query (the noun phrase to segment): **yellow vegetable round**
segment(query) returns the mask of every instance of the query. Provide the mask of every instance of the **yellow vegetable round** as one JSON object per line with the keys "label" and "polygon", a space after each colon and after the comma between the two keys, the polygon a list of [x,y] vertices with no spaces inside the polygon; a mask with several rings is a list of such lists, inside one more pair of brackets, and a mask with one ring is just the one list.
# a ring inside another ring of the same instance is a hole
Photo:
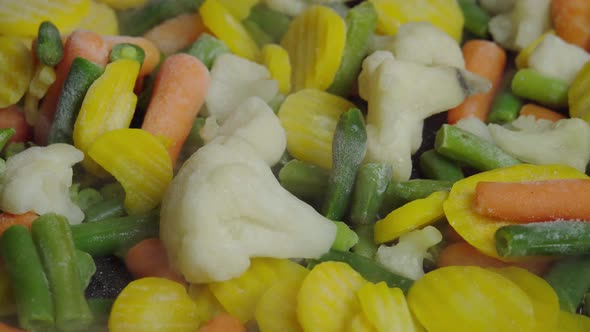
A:
{"label": "yellow vegetable round", "polygon": [[115,300],[111,312],[108,324],[110,332],[195,332],[198,327],[198,320],[196,306],[187,293],[183,285],[167,279],[150,277],[136,280],[127,285]]}
{"label": "yellow vegetable round", "polygon": [[586,122],[590,123],[590,62],[588,62],[577,75],[574,81],[571,85],[568,93],[569,113],[571,117],[576,117],[584,119]]}
{"label": "yellow vegetable round", "polygon": [[494,237],[495,233],[500,227],[514,224],[507,221],[503,221],[478,214],[472,209],[475,188],[480,181],[518,182],[525,181],[537,181],[570,178],[588,178],[588,176],[571,167],[560,165],[541,165],[522,164],[493,170],[474,175],[459,181],[454,184],[447,199],[443,205],[444,212],[449,223],[463,239],[483,253],[496,258],[506,260],[497,254]]}
{"label": "yellow vegetable round", "polygon": [[[26,47],[22,41],[16,38],[0,36],[0,108],[7,107],[16,103],[21,99],[27,90],[34,73],[33,62],[33,56],[30,50]],[[2,19],[1,8],[0,10],[0,20]],[[0,7],[3,5],[0,1]],[[2,30],[0,25],[0,32]]]}
{"label": "yellow vegetable round", "polygon": [[494,272],[473,266],[452,266],[438,269],[428,273],[422,278],[416,281],[408,293],[408,302],[413,313],[425,329],[430,332],[486,332],[509,331],[532,332],[535,318],[531,300],[525,292],[510,280]]}

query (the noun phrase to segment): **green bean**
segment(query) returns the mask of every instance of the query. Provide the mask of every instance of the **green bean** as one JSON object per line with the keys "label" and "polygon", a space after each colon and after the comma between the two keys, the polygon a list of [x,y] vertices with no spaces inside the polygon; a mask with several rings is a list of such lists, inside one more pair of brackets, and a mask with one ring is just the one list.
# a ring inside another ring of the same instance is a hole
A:
{"label": "green bean", "polygon": [[590,254],[590,223],[586,222],[564,221],[547,222],[512,225],[502,227],[497,230],[495,234],[496,247],[498,254],[504,257],[515,257],[539,255],[551,255],[555,256],[570,255],[579,255]]}
{"label": "green bean", "polygon": [[378,212],[382,204],[386,190],[391,179],[393,171],[391,165],[386,163],[368,163],[360,166],[357,174],[350,213],[350,221],[353,225],[368,224],[376,221]]}
{"label": "green bean", "polygon": [[214,62],[217,57],[222,54],[229,52],[229,48],[220,40],[214,37],[207,33],[202,33],[196,41],[184,51],[184,52],[193,56],[200,60],[207,68],[211,69]]}
{"label": "green bean", "polygon": [[553,288],[557,294],[561,309],[568,312],[575,313],[582,302],[584,296],[590,288],[590,257],[581,257],[569,258],[559,261],[553,265],[545,277],[545,279]]}
{"label": "green bean", "polygon": [[521,99],[509,92],[503,92],[498,94],[494,100],[491,110],[488,116],[488,122],[493,123],[499,124],[503,124],[511,122],[516,119],[519,115],[520,110],[523,104]]}
{"label": "green bean", "polygon": [[355,232],[349,228],[349,226],[343,222],[335,221],[336,227],[337,225],[337,230],[336,237],[332,245],[331,249],[341,251],[347,251],[358,243],[359,238]]}
{"label": "green bean", "polygon": [[367,135],[363,115],[359,109],[353,108],[341,114],[334,135],[332,151],[333,155],[333,166],[331,171],[326,194],[324,200],[322,210],[323,214],[329,219],[334,220],[342,220],[351,198],[357,171],[366,153]]}
{"label": "green bean", "polygon": [[112,62],[123,59],[137,61],[140,65],[144,63],[145,58],[145,54],[144,50],[140,47],[136,45],[129,43],[121,43],[113,46],[111,51],[109,57],[110,62]]}
{"label": "green bean", "polygon": [[291,19],[286,15],[271,9],[263,5],[257,5],[251,9],[250,16],[246,18],[245,22],[251,21],[255,23],[276,42],[280,41],[282,37],[286,32],[288,30]]}
{"label": "green bean", "polygon": [[16,134],[16,130],[13,128],[4,128],[0,129],[0,150],[1,150],[5,147],[8,142],[10,138]]}
{"label": "green bean", "polygon": [[44,21],[39,26],[36,44],[36,55],[40,62],[48,66],[53,67],[59,63],[63,57],[63,46],[60,33],[57,27],[51,21]]}
{"label": "green bean", "polygon": [[88,300],[88,305],[95,318],[95,324],[99,325],[101,322],[104,326],[108,321],[108,320],[112,306],[114,302],[114,299],[106,298],[92,298]]}
{"label": "green bean", "polygon": [[454,182],[464,178],[463,172],[457,164],[441,155],[439,153],[432,149],[421,154],[419,162],[419,166],[424,176],[431,179],[438,180],[442,180]]}
{"label": "green bean", "polygon": [[243,23],[244,26],[250,35],[259,47],[262,47],[267,44],[273,43],[273,40],[271,36],[267,34],[264,30],[262,30],[258,24],[252,21],[245,20]]}
{"label": "green bean", "polygon": [[560,108],[567,107],[568,103],[568,95],[569,85],[565,82],[560,80],[545,76],[531,69],[522,69],[517,72],[512,81],[512,92],[517,96],[535,101],[546,106],[554,108]]}
{"label": "green bean", "polygon": [[477,3],[472,0],[459,0],[458,3],[462,11],[464,18],[464,28],[471,33],[481,38],[486,38],[488,34],[488,24],[491,18],[485,10],[480,7]]}
{"label": "green bean", "polygon": [[368,258],[373,259],[378,247],[374,240],[374,224],[368,224],[364,225],[358,225],[353,228],[358,236],[359,239],[357,244],[352,248],[352,251],[357,254]]}
{"label": "green bean", "polygon": [[72,234],[75,245],[78,249],[86,252],[93,256],[103,256],[112,254],[119,250],[129,248],[141,240],[152,237],[157,237],[159,233],[158,215],[154,213],[144,215],[115,218],[111,218],[98,221],[79,224],[71,226]]}
{"label": "green bean", "polygon": [[104,201],[102,194],[98,190],[91,188],[84,188],[77,193],[76,199],[76,203],[83,211],[87,211],[89,207],[100,202]]}
{"label": "green bean", "polygon": [[17,306],[19,325],[28,330],[48,330],[54,326],[54,311],[53,300],[48,281],[42,267],[41,259],[37,251],[29,230],[24,226],[20,225],[14,225],[5,230],[2,236],[2,240],[0,244],[2,248],[2,255],[13,285]]}
{"label": "green bean", "polygon": [[85,298],[73,240],[69,224],[65,217],[54,214],[43,214],[32,223],[31,233],[37,249],[40,254],[42,263],[48,279],[50,288],[53,295],[55,311],[55,326],[62,331],[78,331],[83,330],[91,324],[93,318]]}
{"label": "green bean", "polygon": [[319,166],[295,159],[293,159],[285,164],[279,172],[278,178],[282,186],[294,195],[303,200],[309,202],[318,202],[323,199],[329,178],[329,172]]}
{"label": "green bean", "polygon": [[436,134],[435,143],[435,148],[438,153],[452,160],[462,162],[480,171],[485,171],[508,166],[519,164],[518,160],[509,155],[492,143],[488,142],[481,138],[457,127],[452,125],[444,124]]}
{"label": "green bean", "polygon": [[141,36],[148,30],[153,27],[166,20],[187,12],[195,12],[205,0],[168,0],[164,1],[156,0],[151,0],[145,5],[141,7],[124,11],[118,13],[118,17],[119,27],[121,35],[136,36]]}
{"label": "green bean", "polygon": [[91,255],[85,252],[76,249],[75,254],[76,260],[78,267],[82,288],[84,291],[88,286],[93,276],[96,273],[97,269],[96,265]]}
{"label": "green bean", "polygon": [[110,218],[123,217],[126,213],[124,207],[123,200],[116,198],[111,198],[96,203],[88,207],[88,208],[85,212],[85,222],[93,222]]}
{"label": "green bean", "polygon": [[321,262],[330,261],[338,261],[347,263],[367,280],[371,282],[376,283],[383,281],[387,283],[389,287],[399,287],[406,294],[413,283],[413,280],[394,274],[373,260],[363,256],[350,252],[331,250],[317,260],[313,261],[309,267]]}
{"label": "green bean", "polygon": [[392,181],[390,182],[384,195],[384,199],[380,210],[380,214],[385,215],[397,208],[407,203],[416,199],[424,198],[436,191],[449,190],[454,182],[448,181],[421,179],[413,179],[415,180],[401,181]]}

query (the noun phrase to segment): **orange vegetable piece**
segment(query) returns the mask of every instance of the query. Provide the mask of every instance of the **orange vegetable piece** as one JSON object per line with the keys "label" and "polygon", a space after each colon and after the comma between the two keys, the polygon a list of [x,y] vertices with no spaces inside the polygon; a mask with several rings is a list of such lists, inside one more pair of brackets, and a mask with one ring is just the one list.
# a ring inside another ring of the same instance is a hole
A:
{"label": "orange vegetable piece", "polygon": [[32,212],[28,212],[21,214],[13,214],[6,212],[2,212],[0,215],[0,237],[5,230],[11,226],[18,224],[26,226],[30,230],[32,222],[37,219],[38,215]]}
{"label": "orange vegetable piece", "polygon": [[157,46],[164,54],[169,55],[174,53],[188,46],[197,39],[199,35],[207,30],[201,18],[198,14],[183,14],[167,20],[154,27],[145,33],[143,37],[149,40]]}
{"label": "orange vegetable piece", "polygon": [[590,52],[590,2],[586,0],[551,0],[551,16],[557,35],[566,41],[584,48]]}
{"label": "orange vegetable piece", "polygon": [[170,264],[167,255],[166,250],[160,239],[154,238],[146,239],[138,243],[129,250],[126,255],[124,260],[127,268],[133,277],[137,279],[147,277],[157,277],[169,279],[185,285],[187,284],[182,275],[173,269]]}
{"label": "orange vegetable piece", "polygon": [[199,328],[198,332],[246,332],[246,329],[239,319],[230,315],[226,313],[221,313],[215,317],[205,325]]}
{"label": "orange vegetable piece", "polygon": [[25,116],[23,112],[19,106],[14,105],[0,110],[0,128],[11,128],[15,129],[16,133],[10,138],[8,142],[23,142],[27,141],[30,137],[31,133],[31,129],[28,125],[26,121]]}
{"label": "orange vegetable piece", "polygon": [[522,106],[520,110],[520,115],[531,115],[538,119],[543,119],[551,121],[558,121],[562,119],[567,118],[562,114],[554,111],[544,107],[537,105],[528,103]]}

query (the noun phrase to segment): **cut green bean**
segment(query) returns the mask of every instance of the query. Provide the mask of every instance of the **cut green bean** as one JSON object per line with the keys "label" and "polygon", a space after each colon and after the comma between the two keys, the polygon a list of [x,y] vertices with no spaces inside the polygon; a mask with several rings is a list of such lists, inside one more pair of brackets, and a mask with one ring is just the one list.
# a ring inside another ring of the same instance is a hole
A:
{"label": "cut green bean", "polygon": [[102,323],[103,327],[107,322],[115,299],[105,298],[92,298],[88,300],[88,304],[91,311],[95,319],[95,324],[98,325]]}
{"label": "cut green bean", "polygon": [[158,0],[151,0],[145,5],[134,9],[118,12],[118,18],[120,34],[130,36],[141,36],[149,29],[168,19],[172,18],[184,13],[196,11],[205,0],[168,0],[164,1]]}
{"label": "cut green bean", "polygon": [[85,252],[79,250],[75,250],[75,255],[78,268],[80,274],[80,278],[82,287],[82,291],[86,289],[90,283],[92,277],[96,272],[97,268],[95,263],[91,255]]}
{"label": "cut green bean", "polygon": [[121,184],[117,182],[112,182],[114,183],[108,183],[101,187],[99,191],[105,200],[111,199],[115,199],[124,200],[125,196],[125,191]]}
{"label": "cut green bean", "polygon": [[93,82],[101,76],[104,70],[102,67],[81,57],[77,57],[73,61],[59,97],[53,122],[52,123],[48,139],[49,144],[58,143],[64,143],[73,144],[73,131],[76,120],[86,94]]}
{"label": "cut green bean", "polygon": [[31,232],[36,248],[40,254],[42,263],[48,279],[50,288],[53,295],[55,312],[55,326],[62,331],[80,331],[86,329],[92,322],[92,315],[85,298],[73,241],[69,223],[65,217],[54,214],[43,214],[32,223]]}
{"label": "cut green bean", "polygon": [[389,287],[399,287],[406,294],[413,283],[413,280],[398,275],[391,272],[381,265],[373,260],[355,253],[331,250],[312,263],[312,265],[322,262],[329,261],[338,261],[347,263],[367,280],[371,282],[376,283],[383,281],[386,282]]}
{"label": "cut green bean", "polygon": [[391,179],[393,171],[391,165],[386,163],[368,163],[360,166],[357,173],[349,219],[353,225],[357,225],[373,223],[377,220],[378,211],[382,204],[385,192]]}
{"label": "cut green bean", "polygon": [[353,252],[357,254],[368,258],[373,259],[377,251],[378,247],[374,240],[374,224],[360,224],[362,225],[357,225],[353,228],[358,236],[359,238],[358,242],[352,249]]}
{"label": "cut green bean", "polygon": [[244,26],[250,35],[259,47],[262,47],[267,44],[273,43],[273,38],[258,26],[258,24],[252,21],[245,20],[243,23]]}
{"label": "cut green bean", "polygon": [[274,42],[279,42],[288,29],[291,21],[290,17],[284,14],[271,9],[266,6],[261,4],[252,8],[249,17],[244,21],[246,22],[251,21],[255,23],[266,33],[271,36]]}
{"label": "cut green bean", "polygon": [[395,209],[409,202],[417,199],[424,198],[437,191],[450,190],[454,182],[448,181],[421,179],[413,179],[415,180],[401,181],[391,181],[388,186],[384,196],[383,202],[379,213],[383,216],[388,214]]}
{"label": "cut green bean", "polygon": [[424,176],[430,179],[438,180],[442,180],[454,182],[464,178],[463,172],[459,166],[454,162],[448,159],[432,149],[421,154],[419,162],[420,169]]}
{"label": "cut green bean", "polygon": [[363,115],[359,109],[353,108],[341,114],[334,135],[332,150],[333,158],[333,164],[328,183],[327,190],[323,203],[322,211],[325,217],[332,220],[342,220],[351,199],[357,171],[366,153],[367,135]]}
{"label": "cut green bean", "polygon": [[145,58],[145,54],[144,50],[140,47],[136,45],[129,43],[121,43],[114,45],[110,53],[109,58],[110,62],[112,62],[123,59],[137,61],[140,65],[144,63]]}
{"label": "cut green bean", "polygon": [[435,143],[435,148],[438,153],[452,160],[462,162],[480,171],[485,171],[520,164],[520,161],[514,158],[495,145],[473,134],[452,125],[444,124],[436,134]]}
{"label": "cut green bean", "polygon": [[126,213],[124,207],[123,200],[116,198],[111,198],[96,203],[88,207],[88,208],[85,212],[85,222],[93,222],[102,220],[110,218],[123,217]]}
{"label": "cut green bean", "polygon": [[486,38],[488,35],[488,24],[491,18],[490,15],[475,2],[472,0],[459,0],[458,3],[460,7],[464,17],[464,28],[471,33],[481,38]]}
{"label": "cut green bean", "polygon": [[520,69],[513,78],[511,86],[512,88],[512,92],[517,96],[535,101],[543,105],[555,108],[563,108],[568,106],[568,95],[569,85],[565,82],[561,80],[545,76],[532,69]]}
{"label": "cut green bean", "polygon": [[44,21],[39,26],[36,44],[36,55],[40,62],[48,66],[53,67],[59,63],[63,57],[63,46],[60,33],[57,27],[51,21]]}
{"label": "cut green bean", "polygon": [[377,24],[377,12],[371,2],[363,2],[348,11],[346,18],[347,34],[345,47],[340,66],[332,83],[327,92],[346,97],[350,94],[360,72],[362,63],[368,51],[370,41]]}
{"label": "cut green bean", "polygon": [[98,190],[91,188],[84,188],[77,193],[76,201],[74,202],[79,206],[81,210],[86,211],[91,206],[98,203],[103,201],[104,199],[100,192]]}
{"label": "cut green bean", "polygon": [[590,254],[590,222],[562,221],[548,222],[534,223],[504,226],[498,229],[495,234],[496,247],[498,254],[504,257],[515,257],[541,255],[553,256],[574,255],[581,255]]}
{"label": "cut green bean", "polygon": [[17,306],[19,325],[28,330],[46,331],[54,326],[54,311],[53,300],[48,281],[44,272],[42,264],[29,230],[25,226],[19,225],[14,225],[4,231],[0,244],[2,248],[2,255],[13,285]]}
{"label": "cut green bean", "polygon": [[557,294],[559,301],[561,310],[563,310],[571,313],[575,313],[582,302],[584,296],[590,289],[590,257],[585,257],[567,258],[556,263],[552,267],[545,277],[545,279],[553,288]]}
{"label": "cut green bean", "polygon": [[357,235],[354,231],[350,229],[348,225],[343,222],[336,221],[337,230],[336,237],[332,245],[331,249],[341,251],[347,251],[357,244],[359,239]]}
{"label": "cut green bean", "polygon": [[1,128],[0,131],[0,150],[3,150],[10,138],[16,134],[16,130],[13,128]]}
{"label": "cut green bean", "polygon": [[314,164],[294,159],[285,164],[285,165],[279,172],[278,178],[282,186],[294,195],[307,202],[319,202],[323,199],[327,186],[330,172]]}
{"label": "cut green bean", "polygon": [[193,56],[200,60],[207,68],[211,69],[217,57],[222,54],[229,52],[229,48],[220,40],[214,37],[207,33],[202,33],[198,39],[190,46],[184,52]]}
{"label": "cut green bean", "polygon": [[492,123],[501,124],[505,124],[514,121],[518,116],[523,103],[521,99],[509,92],[502,92],[496,96],[494,100],[492,105],[491,110],[488,116],[488,122]]}
{"label": "cut green bean", "polygon": [[147,238],[159,236],[159,219],[156,213],[138,216],[131,216],[116,218],[111,218],[93,222],[79,224],[71,226],[73,238],[76,248],[86,252],[93,256],[103,256],[110,255],[122,249],[129,248],[140,241]]}

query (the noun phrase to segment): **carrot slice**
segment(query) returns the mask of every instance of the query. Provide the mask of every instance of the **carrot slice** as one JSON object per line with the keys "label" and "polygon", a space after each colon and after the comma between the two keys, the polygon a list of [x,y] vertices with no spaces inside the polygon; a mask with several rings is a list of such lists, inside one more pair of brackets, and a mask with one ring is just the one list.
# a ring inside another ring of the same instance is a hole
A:
{"label": "carrot slice", "polygon": [[73,61],[77,57],[81,57],[103,66],[107,64],[110,50],[110,48],[104,40],[102,36],[93,32],[81,30],[76,30],[68,38],[64,47],[64,55],[62,61],[56,66],[56,80],[48,90],[41,106],[38,120],[35,126],[35,142],[40,145],[46,145],[49,131],[54,115],[59,97]]}
{"label": "carrot slice", "polygon": [[556,32],[561,38],[570,43],[577,45],[590,51],[590,2],[586,0],[551,0],[551,16]]}
{"label": "carrot slice", "polygon": [[465,62],[466,69],[487,79],[492,83],[492,89],[485,93],[473,95],[465,99],[463,103],[448,112],[447,119],[448,123],[453,124],[464,118],[472,117],[476,117],[485,122],[487,119],[493,99],[500,85],[506,62],[506,53],[504,49],[493,42],[484,40],[472,40],[465,43],[462,49]]}
{"label": "carrot slice", "polygon": [[473,208],[475,212],[488,217],[516,222],[536,222],[560,220],[583,220],[590,221],[590,204],[587,203],[590,196],[590,179],[556,179],[556,180],[521,182],[479,182],[475,189],[474,203]]}
{"label": "carrot slice", "polygon": [[207,30],[201,18],[198,14],[182,14],[163,22],[146,32],[143,37],[154,43],[164,54],[169,55],[174,53],[188,46],[197,39],[200,34]]}
{"label": "carrot slice", "polygon": [[208,90],[209,82],[209,73],[206,67],[198,60],[190,55],[182,54],[171,55],[162,65],[155,80],[154,91],[141,128],[157,136],[162,136],[170,140],[171,144],[168,148],[168,152],[174,165],[184,142],[190,133],[192,124],[202,105]]}
{"label": "carrot slice", "polygon": [[497,268],[511,266],[516,266],[526,269],[535,274],[540,275],[544,274],[548,269],[551,262],[547,260],[533,259],[525,260],[517,262],[504,262],[490,256],[485,255],[469,244],[465,242],[459,242],[448,245],[440,253],[438,259],[438,267],[453,266],[478,266],[484,268],[495,267]]}
{"label": "carrot slice", "polygon": [[0,215],[0,237],[5,230],[11,226],[18,224],[26,226],[30,230],[32,222],[37,219],[38,215],[32,212],[28,212],[21,214],[13,214],[6,212],[2,212]]}
{"label": "carrot slice", "polygon": [[26,121],[25,116],[23,112],[19,106],[14,105],[7,108],[0,109],[0,128],[14,128],[16,132],[7,142],[24,142],[28,140],[30,136],[31,131]]}
{"label": "carrot slice", "polygon": [[0,332],[24,332],[26,331],[16,328],[15,328],[4,323],[0,322]]}
{"label": "carrot slice", "polygon": [[531,115],[538,119],[543,119],[551,121],[558,121],[566,117],[562,114],[541,106],[533,104],[526,104],[521,107],[519,115]]}
{"label": "carrot slice", "polygon": [[160,52],[156,46],[149,40],[145,38],[141,37],[117,36],[105,36],[104,40],[108,46],[109,51],[117,44],[124,43],[128,43],[133,44],[143,49],[145,53],[145,58],[140,70],[139,75],[141,77],[149,74],[156,68],[160,61]]}
{"label": "carrot slice", "polygon": [[138,243],[129,250],[125,257],[125,264],[130,273],[137,279],[148,277],[157,277],[169,279],[186,285],[187,284],[183,277],[176,271],[170,265],[165,248],[161,240],[154,238],[146,239]]}
{"label": "carrot slice", "polygon": [[198,332],[246,332],[246,329],[239,319],[230,315],[226,313],[222,313],[216,316],[205,325],[199,328]]}

